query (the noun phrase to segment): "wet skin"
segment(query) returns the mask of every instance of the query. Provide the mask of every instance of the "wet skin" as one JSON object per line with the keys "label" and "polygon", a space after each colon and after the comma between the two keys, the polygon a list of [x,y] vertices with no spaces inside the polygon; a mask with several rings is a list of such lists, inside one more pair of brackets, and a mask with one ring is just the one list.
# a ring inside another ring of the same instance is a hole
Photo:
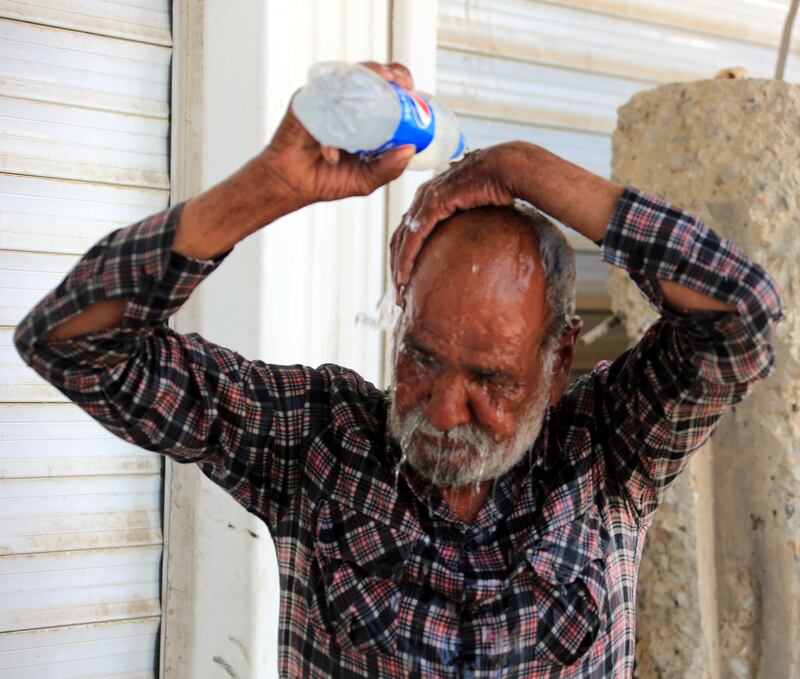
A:
{"label": "wet skin", "polygon": [[[548,320],[545,296],[546,283],[535,236],[512,208],[488,207],[458,213],[437,227],[418,259],[405,296],[405,306],[397,339],[395,408],[401,418],[420,404],[433,427],[446,431],[462,424],[474,424],[494,438],[502,454],[532,401],[547,382],[542,372],[542,344]],[[460,520],[470,523],[480,508],[493,482],[489,480],[473,485],[438,489]],[[558,374],[570,371],[575,336],[558,346],[552,370]],[[556,402],[567,379],[555,379],[549,399]],[[445,440],[437,442],[443,447],[453,445]]]}

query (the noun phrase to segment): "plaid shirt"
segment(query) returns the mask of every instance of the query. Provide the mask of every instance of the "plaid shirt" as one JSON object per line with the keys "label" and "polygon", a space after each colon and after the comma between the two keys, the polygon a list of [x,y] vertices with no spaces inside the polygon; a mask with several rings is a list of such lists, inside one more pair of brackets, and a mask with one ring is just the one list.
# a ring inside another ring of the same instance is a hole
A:
{"label": "plaid shirt", "polygon": [[[266,523],[276,543],[281,580],[280,665],[282,675],[304,677],[629,677],[633,667],[637,570],[647,527],[666,490],[730,404],[740,401],[774,363],[768,336],[780,316],[779,299],[770,276],[689,214],[629,188],[618,204],[602,246],[603,260],[627,270],[663,315],[633,349],[578,380],[549,413],[529,458],[498,481],[472,525],[458,521],[436,490],[407,470],[395,475],[399,452],[386,441],[387,396],[355,373],[339,366],[279,366],[248,360],[197,335],[175,333],[165,323],[219,261],[196,261],[171,251],[180,206],[104,237],[57,287],[17,327],[16,344],[27,363],[112,432],[140,446],[201,467],[205,474]],[[100,299],[129,298],[121,327],[64,341],[44,341],[44,334]],[[662,308],[658,278],[674,281],[736,306],[737,313],[679,313]]]}

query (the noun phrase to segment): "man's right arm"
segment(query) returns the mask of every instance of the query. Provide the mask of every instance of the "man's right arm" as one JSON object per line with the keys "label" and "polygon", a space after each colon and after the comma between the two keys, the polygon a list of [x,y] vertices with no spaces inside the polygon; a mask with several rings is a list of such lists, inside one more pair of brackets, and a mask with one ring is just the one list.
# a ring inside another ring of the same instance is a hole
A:
{"label": "man's right arm", "polygon": [[[413,146],[400,147],[369,162],[342,154],[338,150],[320,146],[305,130],[289,110],[267,148],[228,178],[188,201],[183,209],[171,247],[174,252],[198,260],[212,260],[228,252],[241,240],[279,218],[312,203],[366,195],[400,175],[416,150]],[[127,300],[123,298],[99,300],[49,331],[47,339],[66,339],[118,326],[124,316]],[[388,80],[397,82],[408,89],[413,89],[413,81],[406,68],[396,64],[381,66],[371,63],[367,65]]]}
{"label": "man's right arm", "polygon": [[288,477],[285,467],[315,425],[308,421],[309,398],[325,398],[327,372],[298,367],[276,367],[248,360],[197,335],[175,333],[166,322],[239,240],[288,212],[313,202],[369,193],[401,173],[414,150],[405,147],[367,164],[347,155],[334,162],[288,112],[268,148],[231,177],[184,204],[105,236],[80,259],[74,270],[23,319],[15,333],[15,345],[27,364],[112,432],[140,447],[167,454],[181,462],[199,462],[205,472],[250,510],[263,509],[267,486],[274,511],[281,506],[276,496]]}
{"label": "man's right arm", "polygon": [[[222,256],[251,233],[297,208],[287,190],[279,190],[281,182],[269,160],[269,153],[253,159],[232,176],[189,201],[183,206],[175,231],[171,248],[175,253],[198,260],[213,260]],[[44,339],[63,340],[116,327],[121,323],[129,300],[124,297],[96,301],[73,317],[49,331]]]}
{"label": "man's right arm", "polygon": [[[272,430],[274,408],[283,408],[279,401],[259,400],[254,394],[268,391],[275,378],[269,371],[196,335],[180,335],[165,324],[198,285],[223,259],[199,260],[173,251],[172,246],[184,206],[178,206],[105,236],[83,256],[61,284],[36,305],[16,328],[15,343],[26,364],[116,435],[147,450],[164,453],[181,462],[198,462],[224,487],[237,490],[235,498],[251,509],[255,474],[264,476],[273,460],[265,456],[259,465],[232,467],[233,453],[249,446],[255,432]],[[87,331],[65,339],[54,336],[75,318]],[[110,319],[100,318],[103,305],[119,304],[120,315]]]}

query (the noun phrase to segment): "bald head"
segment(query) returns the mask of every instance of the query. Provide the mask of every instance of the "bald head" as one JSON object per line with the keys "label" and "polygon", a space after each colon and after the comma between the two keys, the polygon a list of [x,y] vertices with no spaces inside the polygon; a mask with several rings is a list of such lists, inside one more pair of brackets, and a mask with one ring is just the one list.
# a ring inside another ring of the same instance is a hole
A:
{"label": "bald head", "polygon": [[504,321],[512,325],[523,320],[541,327],[540,340],[556,340],[568,328],[574,309],[575,266],[572,250],[559,230],[542,215],[533,209],[520,206],[487,206],[457,213],[439,224],[427,240],[418,258],[408,289],[407,304],[418,307],[422,296],[437,298],[436,313],[450,314],[458,307],[466,307],[474,313],[481,309],[498,313],[503,306],[511,315]]}
{"label": "bald head", "polygon": [[534,271],[542,269],[540,259],[537,236],[523,215],[511,207],[485,207],[458,213],[439,224],[428,239],[418,259],[415,275],[420,278],[444,274],[454,278],[457,287],[478,280],[488,285],[492,291],[499,292],[498,287],[509,285],[516,291],[526,288],[532,283]]}

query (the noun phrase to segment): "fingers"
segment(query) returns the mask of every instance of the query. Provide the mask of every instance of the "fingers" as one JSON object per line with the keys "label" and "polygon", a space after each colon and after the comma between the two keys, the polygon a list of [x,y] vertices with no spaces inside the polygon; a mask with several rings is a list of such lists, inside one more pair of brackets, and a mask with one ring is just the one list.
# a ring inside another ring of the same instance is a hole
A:
{"label": "fingers", "polygon": [[423,244],[438,223],[453,214],[458,207],[458,203],[453,201],[457,196],[441,189],[442,181],[440,176],[420,186],[410,207],[404,216],[392,239],[391,250],[391,264],[394,281],[398,292],[408,284],[415,261]]}
{"label": "fingers", "polygon": [[383,64],[373,61],[359,62],[364,66],[375,72],[388,81],[396,83],[405,89],[412,90],[414,87],[414,81],[409,69],[402,64],[395,62],[387,64]]}
{"label": "fingers", "polygon": [[409,162],[416,152],[416,147],[412,145],[406,145],[385,153],[368,163],[361,162],[363,176],[367,179],[369,193],[379,187],[400,176]]}
{"label": "fingers", "polygon": [[325,161],[332,165],[337,165],[341,157],[340,150],[337,148],[325,145],[320,145],[320,151],[322,156]]}
{"label": "fingers", "polygon": [[399,254],[402,250],[404,246],[404,240],[406,232],[404,226],[405,214],[400,225],[396,228],[392,235],[390,243],[390,269],[395,289],[395,303],[403,307],[404,286],[400,285],[398,281],[398,268]]}
{"label": "fingers", "polygon": [[408,285],[414,264],[425,240],[430,234],[437,223],[442,220],[436,219],[431,219],[421,223],[412,217],[407,217],[402,225],[403,233],[397,259],[397,285],[404,287]]}
{"label": "fingers", "polygon": [[464,210],[485,205],[505,205],[513,203],[514,197],[508,189],[496,162],[486,162],[486,152],[476,152],[466,157],[447,171],[419,187],[411,206],[392,239],[391,261],[393,278],[398,291],[407,286],[417,257],[426,239],[438,223],[448,218],[458,210]]}
{"label": "fingers", "polygon": [[395,230],[392,236],[390,244],[390,267],[392,276],[395,286],[397,298],[397,303],[401,305],[401,299],[407,279],[402,273],[400,269],[400,263],[401,257],[408,246],[407,242],[409,233],[412,233],[408,227],[411,221],[411,215],[415,214],[420,201],[420,197],[423,193],[425,189],[433,180],[429,180],[420,186],[417,191],[411,205],[408,210],[403,216],[400,223]]}
{"label": "fingers", "polygon": [[404,65],[397,62],[392,62],[387,65],[387,67],[392,73],[397,84],[406,89],[410,90],[414,90],[414,82],[413,77],[409,69]]}
{"label": "fingers", "polygon": [[341,182],[349,187],[340,197],[359,195],[368,195],[381,186],[398,177],[404,170],[410,160],[416,152],[416,147],[412,145],[405,145],[371,159],[366,159],[342,152],[337,168],[335,172],[341,176]]}

